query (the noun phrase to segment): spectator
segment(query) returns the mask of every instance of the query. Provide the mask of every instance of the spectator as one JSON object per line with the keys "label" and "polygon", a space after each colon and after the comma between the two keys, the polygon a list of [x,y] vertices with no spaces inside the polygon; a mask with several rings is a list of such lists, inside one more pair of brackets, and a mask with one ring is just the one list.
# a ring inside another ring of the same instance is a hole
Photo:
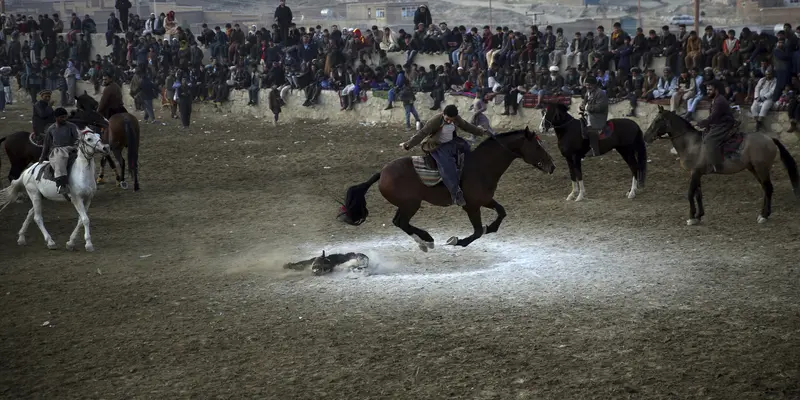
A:
{"label": "spectator", "polygon": [[756,124],[755,130],[758,131],[762,128],[763,123],[763,119],[771,109],[774,102],[773,96],[774,97],[777,85],[773,70],[768,69],[765,76],[759,80],[754,92],[754,100],[750,110]]}
{"label": "spectator", "polygon": [[420,5],[414,14],[414,25],[417,26],[422,25],[423,27],[427,27],[433,24],[431,15],[426,5]]}
{"label": "spectator", "polygon": [[129,22],[129,9],[133,6],[129,0],[116,0],[115,5],[115,9],[117,9],[119,13],[119,20],[121,23],[121,32],[128,32]]}
{"label": "spectator", "polygon": [[280,0],[279,6],[276,9],[274,15],[274,20],[277,24],[280,31],[280,42],[284,44],[289,35],[289,29],[293,19],[293,17],[291,9],[285,5],[285,0]]}

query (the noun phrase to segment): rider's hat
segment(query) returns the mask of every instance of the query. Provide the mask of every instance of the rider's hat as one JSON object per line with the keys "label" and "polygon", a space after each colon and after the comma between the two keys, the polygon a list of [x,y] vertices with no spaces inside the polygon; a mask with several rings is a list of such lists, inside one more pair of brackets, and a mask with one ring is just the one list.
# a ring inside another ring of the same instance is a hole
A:
{"label": "rider's hat", "polygon": [[446,116],[452,118],[458,116],[458,108],[454,105],[452,104],[445,107],[443,113]]}
{"label": "rider's hat", "polygon": [[38,96],[51,95],[53,91],[49,90],[44,89],[46,90],[41,90],[38,94]]}

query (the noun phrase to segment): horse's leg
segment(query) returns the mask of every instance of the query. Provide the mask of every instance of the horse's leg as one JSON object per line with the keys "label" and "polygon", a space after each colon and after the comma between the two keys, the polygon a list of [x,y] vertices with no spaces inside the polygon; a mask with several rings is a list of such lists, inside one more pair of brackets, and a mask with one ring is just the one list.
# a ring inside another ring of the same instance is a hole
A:
{"label": "horse's leg", "polygon": [[87,211],[92,200],[87,199],[84,203],[84,199],[78,196],[73,196],[72,202],[79,216],[78,223],[71,236],[69,242],[67,242],[67,248],[71,250],[74,246],[74,243],[81,225],[83,226],[84,230],[85,247],[86,251],[90,252],[95,251],[91,240],[90,227],[90,223]]}
{"label": "horse's leg", "polygon": [[486,234],[497,232],[503,220],[507,215],[504,207],[499,204],[496,200],[492,199],[490,203],[484,207],[494,210],[497,214],[497,217],[491,224],[486,227]]}
{"label": "horse's leg", "polygon": [[126,185],[124,184],[125,180],[125,161],[122,155],[122,149],[118,148],[113,150],[114,157],[115,157],[118,164],[114,169],[116,174],[116,180],[118,185],[124,189]]}
{"label": "horse's leg", "polygon": [[28,193],[33,205],[34,215],[33,219],[39,228],[43,236],[48,248],[52,250],[57,248],[56,244],[49,233],[46,229],[43,222],[42,209],[42,199],[40,193],[33,193],[32,194],[30,190]]}
{"label": "horse's leg", "polygon": [[573,161],[578,187],[579,192],[574,201],[580,201],[584,200],[586,193],[583,180],[582,169],[582,163],[581,156],[576,154],[572,157],[574,157]]}
{"label": "horse's leg", "polygon": [[434,248],[434,240],[429,233],[410,224],[410,220],[416,213],[419,210],[421,203],[415,203],[417,204],[400,207],[399,206],[393,219],[393,224],[412,237],[418,244],[420,249],[424,252]]}
{"label": "horse's leg", "polygon": [[22,246],[26,244],[25,236],[30,224],[33,219],[34,215],[34,208],[32,207],[29,211],[25,220],[18,234],[18,242],[17,240],[18,245]]}
{"label": "horse's leg", "polygon": [[638,172],[638,167],[637,163],[636,156],[632,147],[622,147],[617,149],[617,151],[628,165],[631,171],[633,176],[630,191],[627,192],[626,195],[628,199],[634,199],[636,195],[636,191],[638,188],[638,182],[637,178]]}
{"label": "horse's leg", "polygon": [[764,192],[764,196],[762,204],[762,209],[760,214],[757,219],[757,223],[763,223],[767,221],[771,214],[771,204],[774,187],[771,181],[770,172],[768,168],[766,171],[758,171],[752,168],[751,171],[756,177],[761,185]]}
{"label": "horse's leg", "polygon": [[470,221],[473,226],[474,230],[473,234],[468,237],[463,239],[459,239],[455,236],[451,237],[447,242],[448,245],[452,245],[466,247],[485,233],[487,228],[485,228],[482,224],[480,207],[466,206],[464,208],[468,215]]}
{"label": "horse's leg", "polygon": [[701,178],[701,174],[697,171],[693,171],[690,180],[688,195],[687,194],[690,206],[690,217],[687,221],[687,225],[697,225],[701,222],[702,214],[697,208],[694,200],[698,199],[698,203],[702,206],[702,193],[700,188]]}
{"label": "horse's leg", "polygon": [[577,195],[578,187],[574,162],[572,157],[565,157],[567,162],[572,186],[572,190],[568,196],[567,195],[566,201],[570,201],[574,200]]}

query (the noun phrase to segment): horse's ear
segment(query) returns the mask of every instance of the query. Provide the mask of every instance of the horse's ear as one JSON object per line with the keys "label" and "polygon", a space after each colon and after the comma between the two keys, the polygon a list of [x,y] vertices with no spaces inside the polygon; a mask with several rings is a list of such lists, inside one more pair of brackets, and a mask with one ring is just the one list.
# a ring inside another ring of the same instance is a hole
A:
{"label": "horse's ear", "polygon": [[325,258],[325,252],[323,249],[322,254],[322,258]]}
{"label": "horse's ear", "polygon": [[526,133],[530,133],[531,132],[528,125],[526,125],[525,130]]}
{"label": "horse's ear", "polygon": [[663,112],[664,111],[664,107],[662,105],[658,105],[658,108],[659,112]]}
{"label": "horse's ear", "polygon": [[86,90],[84,90],[84,95],[88,95],[88,94]]}

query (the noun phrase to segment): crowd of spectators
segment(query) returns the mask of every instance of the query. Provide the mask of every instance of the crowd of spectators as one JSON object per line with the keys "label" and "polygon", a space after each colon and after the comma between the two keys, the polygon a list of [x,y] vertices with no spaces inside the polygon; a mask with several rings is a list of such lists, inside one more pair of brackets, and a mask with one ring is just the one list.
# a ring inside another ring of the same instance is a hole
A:
{"label": "crowd of spectators", "polygon": [[[800,117],[800,26],[795,31],[788,23],[776,36],[749,31],[718,30],[708,25],[701,36],[681,25],[675,33],[667,26],[646,33],[639,27],[632,37],[615,24],[608,35],[602,25],[593,32],[576,32],[570,38],[559,28],[531,26],[519,32],[504,26],[451,27],[445,22],[435,21],[426,6],[420,6],[414,15],[415,30],[372,27],[364,30],[332,27],[297,27],[289,7],[281,0],[270,27],[205,24],[194,34],[186,23],[179,26],[174,12],[142,18],[129,12],[129,0],[117,0],[117,11],[108,18],[105,46],[111,47],[109,56],[90,58],[91,36],[98,26],[88,15],[81,18],[73,13],[65,24],[57,14],[37,16],[5,15],[1,16],[0,61],[5,77],[17,75],[20,87],[27,89],[33,101],[40,89],[62,89],[62,105],[71,105],[77,78],[93,82],[98,92],[104,75],[120,82],[130,82],[131,96],[138,97],[138,82],[145,78],[159,88],[163,103],[174,106],[180,95],[195,101],[225,102],[231,90],[248,90],[250,105],[258,104],[260,89],[271,88],[281,95],[269,108],[280,108],[289,90],[303,90],[307,108],[316,104],[322,90],[335,90],[340,95],[342,111],[352,109],[370,94],[385,91],[389,109],[399,100],[416,119],[415,94],[428,93],[431,99],[431,110],[439,110],[447,92],[504,104],[504,115],[514,115],[527,98],[540,107],[543,98],[581,96],[586,80],[595,78],[613,102],[630,101],[632,116],[639,101],[664,101],[691,118],[704,97],[705,81],[721,81],[728,99],[737,104],[751,104],[751,112],[758,121],[772,108],[787,109],[794,125]],[[418,54],[445,54],[448,62],[438,65],[418,65],[415,61]],[[651,66],[655,57],[665,57],[666,65],[659,75]],[[402,64],[394,65],[387,55],[393,52],[402,54]]]}

